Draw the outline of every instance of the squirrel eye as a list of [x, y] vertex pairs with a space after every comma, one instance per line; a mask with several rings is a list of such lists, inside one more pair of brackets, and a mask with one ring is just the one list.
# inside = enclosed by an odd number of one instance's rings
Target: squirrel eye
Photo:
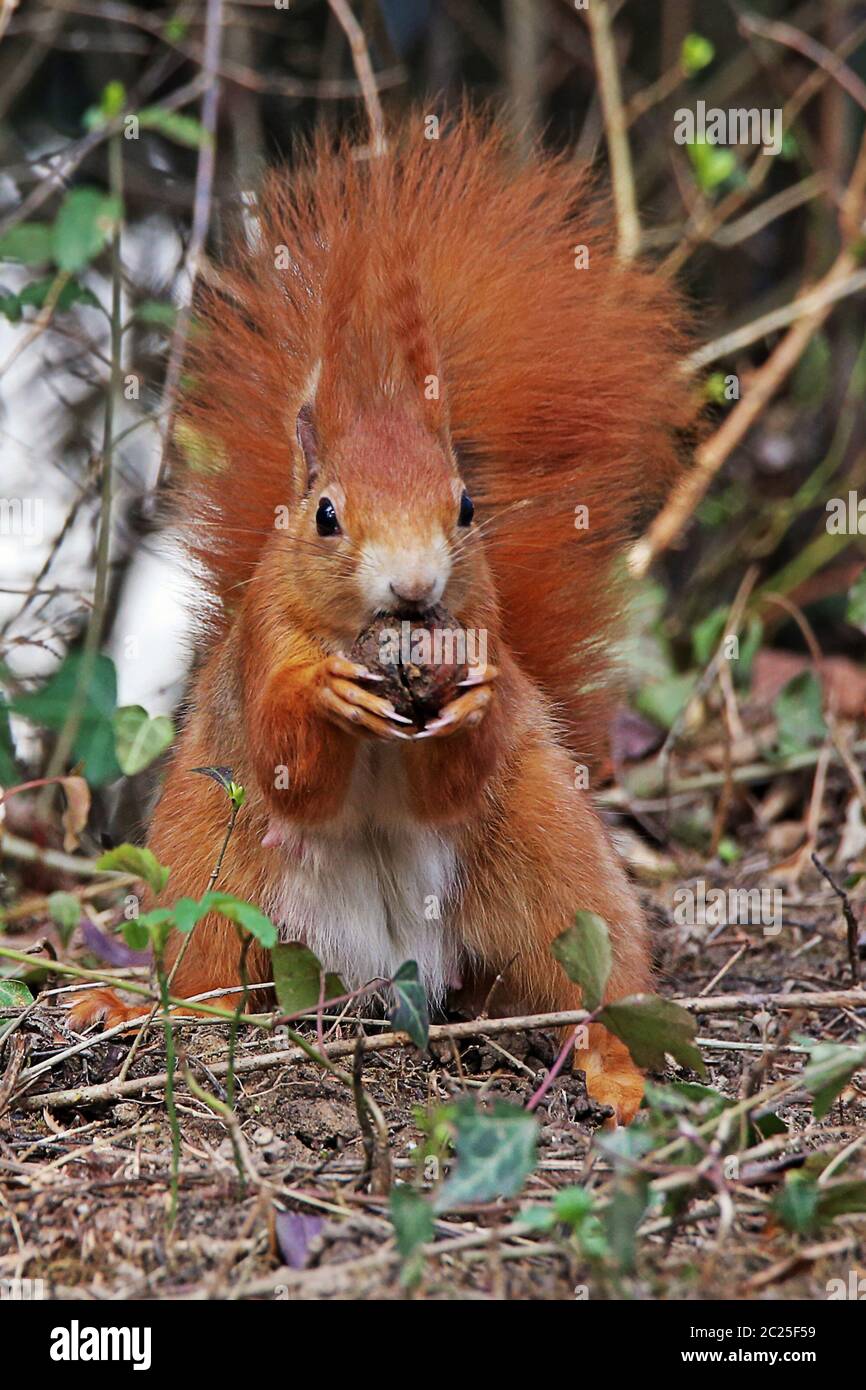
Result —
[[464, 491], [461, 498], [458, 519], [458, 525], [466, 527], [471, 524], [474, 514], [474, 504], [466, 491]]
[[316, 513], [316, 523], [318, 534], [322, 536], [331, 536], [339, 533], [340, 529], [335, 508], [331, 500], [327, 497], [322, 497], [319, 502]]

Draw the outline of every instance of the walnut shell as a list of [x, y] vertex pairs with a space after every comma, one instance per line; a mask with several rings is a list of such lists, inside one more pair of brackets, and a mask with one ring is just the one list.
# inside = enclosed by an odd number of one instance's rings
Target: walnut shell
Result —
[[444, 706], [459, 694], [458, 686], [468, 675], [468, 665], [454, 658], [466, 655], [461, 626], [443, 606], [439, 605], [420, 615], [388, 614], [379, 617], [359, 636], [352, 648], [350, 658], [385, 679], [376, 683], [376, 692], [390, 700], [399, 714], [411, 719], [417, 727], [422, 728], [439, 714]]

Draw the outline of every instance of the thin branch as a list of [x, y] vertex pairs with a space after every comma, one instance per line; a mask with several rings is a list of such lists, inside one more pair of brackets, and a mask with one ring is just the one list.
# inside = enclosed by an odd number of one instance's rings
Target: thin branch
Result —
[[361, 89], [370, 127], [370, 139], [372, 154], [378, 157], [386, 152], [383, 112], [376, 79], [363, 30], [352, 12], [347, 0], [329, 0], [330, 8], [344, 31], [350, 46], [356, 74]]
[[587, 14], [603, 109], [618, 227], [618, 247], [620, 258], [625, 261], [631, 261], [638, 253], [641, 234], [628, 134], [628, 126], [623, 100], [610, 16], [607, 0], [592, 0]]
[[173, 330], [168, 364], [159, 413], [163, 423], [163, 434], [161, 460], [152, 496], [159, 495], [167, 471], [168, 447], [190, 322], [196, 283], [209, 227], [215, 166], [216, 136], [219, 96], [219, 68], [223, 23], [223, 0], [207, 0], [206, 18], [201, 77], [203, 88], [201, 107], [201, 123], [204, 135], [199, 151], [194, 193], [192, 225], [185, 264], [186, 273], [181, 302]]

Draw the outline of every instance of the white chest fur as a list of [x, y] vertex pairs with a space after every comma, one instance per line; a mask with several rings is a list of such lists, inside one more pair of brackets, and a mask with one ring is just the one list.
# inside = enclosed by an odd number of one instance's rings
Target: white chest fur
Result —
[[338, 972], [351, 989], [376, 976], [391, 976], [405, 960], [414, 959], [429, 996], [440, 1002], [458, 967], [458, 948], [449, 925], [456, 882], [456, 856], [448, 835], [420, 824], [410, 815], [400, 750], [367, 745], [357, 759], [350, 789], [339, 818], [314, 829], [286, 828], [285, 873], [267, 908], [285, 940], [300, 940], [309, 946], [327, 970]]

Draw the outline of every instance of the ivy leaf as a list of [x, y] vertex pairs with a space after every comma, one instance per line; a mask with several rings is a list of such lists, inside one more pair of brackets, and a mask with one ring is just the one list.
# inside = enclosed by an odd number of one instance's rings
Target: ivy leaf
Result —
[[818, 1212], [820, 1189], [814, 1180], [801, 1174], [788, 1174], [784, 1187], [776, 1194], [772, 1204], [772, 1209], [780, 1222], [786, 1229], [796, 1234], [809, 1235], [813, 1233], [819, 1223]]
[[196, 118], [174, 111], [170, 111], [160, 107], [149, 107], [141, 110], [138, 114], [139, 125], [145, 129], [151, 129], [176, 143], [195, 149], [212, 144], [210, 134]]
[[552, 953], [562, 966], [569, 979], [580, 986], [584, 1008], [591, 1012], [598, 1008], [603, 999], [612, 964], [612, 955], [607, 925], [602, 918], [592, 912], [578, 911], [575, 916], [575, 923], [555, 939], [551, 947]]
[[686, 1010], [670, 1001], [651, 994], [638, 994], [621, 999], [607, 1005], [598, 1016], [599, 1021], [626, 1044], [635, 1063], [640, 1067], [659, 1069], [664, 1068], [666, 1052], [704, 1078], [706, 1071], [702, 1057], [693, 1040], [697, 1032], [697, 1022]]
[[[98, 654], [92, 660], [79, 726], [73, 749], [74, 757], [84, 764], [84, 774], [90, 784], [98, 786], [115, 779], [122, 774], [114, 750], [113, 716], [116, 706], [116, 674], [114, 664], [105, 654]], [[82, 652], [75, 651], [69, 653], [60, 667], [39, 690], [17, 696], [10, 704], [10, 709], [36, 724], [58, 731], [64, 726], [70, 706], [75, 698], [82, 664], [85, 658]]]
[[49, 914], [57, 926], [62, 943], [67, 945], [81, 918], [82, 910], [80, 900], [70, 893], [58, 891], [50, 895], [47, 903]]
[[681, 674], [673, 674], [643, 686], [635, 697], [635, 706], [639, 712], [663, 728], [671, 727], [693, 693], [697, 679], [696, 673], [688, 672]]
[[398, 1251], [404, 1260], [410, 1259], [424, 1244], [434, 1240], [434, 1213], [429, 1203], [422, 1195], [406, 1184], [400, 1184], [393, 1188], [390, 1195], [390, 1213]]
[[23, 1007], [33, 1002], [33, 996], [27, 985], [22, 981], [14, 979], [6, 978], [0, 980], [0, 1007]]
[[417, 963], [411, 960], [406, 962], [398, 969], [391, 982], [395, 998], [395, 1004], [389, 1016], [393, 1029], [405, 1032], [420, 1049], [426, 1048], [429, 1037], [429, 1017], [425, 990], [419, 979]]
[[538, 1125], [534, 1116], [520, 1107], [499, 1100], [490, 1111], [477, 1111], [471, 1102], [457, 1106], [455, 1147], [457, 1158], [456, 1170], [449, 1175], [435, 1199], [434, 1210], [440, 1212], [465, 1203], [481, 1203], [516, 1195], [536, 1165]]
[[[55, 311], [64, 311], [79, 303], [91, 307], [100, 308], [99, 299], [87, 288], [74, 279], [69, 279], [62, 287], [55, 301]], [[29, 283], [18, 295], [20, 305], [42, 310], [56, 282], [55, 278], [50, 276]]]
[[105, 853], [96, 861], [97, 868], [105, 870], [116, 870], [134, 875], [144, 881], [155, 895], [159, 896], [165, 889], [171, 871], [159, 862], [153, 852], [147, 848], [124, 843]]
[[0, 239], [0, 258], [26, 264], [39, 264], [52, 261], [53, 252], [53, 232], [51, 226], [45, 223], [23, 222], [12, 228]]
[[113, 722], [116, 755], [122, 771], [127, 775], [134, 775], [153, 763], [171, 743], [175, 732], [172, 720], [164, 715], [151, 718], [140, 705], [119, 707], [114, 713]]
[[815, 743], [823, 740], [827, 732], [823, 714], [823, 697], [820, 683], [813, 671], [804, 671], [790, 680], [778, 695], [773, 706], [777, 722], [777, 752], [779, 756], [785, 757], [805, 750]]
[[866, 1039], [856, 1047], [845, 1046], [833, 1043], [818, 1043], [810, 1045], [810, 1059], [803, 1071], [803, 1084], [813, 1095], [813, 1115], [819, 1120], [825, 1117], [836, 1099], [850, 1080], [854, 1073], [866, 1065]]
[[202, 915], [211, 911], [217, 912], [245, 930], [257, 940], [268, 950], [277, 943], [277, 930], [270, 918], [254, 905], [244, 900], [227, 893], [217, 891], [206, 893], [200, 901]]
[[648, 1203], [648, 1179], [641, 1174], [618, 1179], [612, 1198], [603, 1212], [602, 1224], [607, 1246], [619, 1271], [625, 1274], [633, 1271], [636, 1262], [637, 1246], [637, 1231], [646, 1212]]
[[[277, 943], [271, 950], [274, 986], [281, 1012], [290, 1015], [317, 1008], [320, 996], [322, 967], [314, 953], [301, 943]], [[346, 994], [346, 989], [338, 974], [325, 974], [324, 989], [324, 999], [328, 1000]]]
[[53, 230], [53, 245], [54, 259], [59, 269], [77, 273], [86, 267], [101, 251], [121, 220], [123, 207], [118, 199], [94, 187], [84, 186], [71, 190], [65, 197], [57, 215]]

